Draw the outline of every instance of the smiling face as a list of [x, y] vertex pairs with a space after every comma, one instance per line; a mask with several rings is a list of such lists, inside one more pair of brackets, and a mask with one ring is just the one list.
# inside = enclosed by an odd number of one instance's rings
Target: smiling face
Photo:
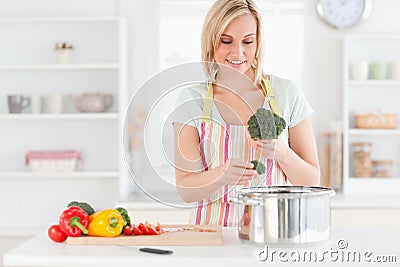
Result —
[[250, 14], [237, 17], [230, 22], [222, 34], [217, 47], [214, 52], [214, 58], [216, 63], [220, 64], [227, 65], [237, 70], [241, 73], [247, 75], [252, 80], [254, 80], [254, 72], [252, 69], [251, 65], [255, 59], [257, 48], [257, 23], [255, 17]]

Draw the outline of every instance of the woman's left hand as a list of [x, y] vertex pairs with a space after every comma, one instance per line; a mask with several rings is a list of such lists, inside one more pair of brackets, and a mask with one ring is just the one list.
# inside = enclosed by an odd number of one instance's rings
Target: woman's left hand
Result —
[[289, 147], [280, 140], [275, 139], [267, 140], [262, 140], [258, 139], [256, 140], [251, 140], [251, 142], [254, 148], [259, 152], [262, 157], [269, 159], [274, 160], [278, 162], [282, 159], [283, 159], [286, 152]]

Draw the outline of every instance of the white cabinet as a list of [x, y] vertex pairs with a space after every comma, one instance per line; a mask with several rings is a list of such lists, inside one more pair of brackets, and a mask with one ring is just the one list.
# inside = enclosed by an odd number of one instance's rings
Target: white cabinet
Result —
[[[378, 117], [378, 122], [387, 123], [388, 119], [381, 115], [385, 113], [394, 114], [398, 119], [400, 114], [400, 80], [392, 73], [394, 64], [400, 60], [400, 36], [345, 36], [343, 44], [343, 118], [344, 123], [343, 140], [343, 157], [344, 193], [375, 193], [396, 194], [400, 193], [400, 132], [399, 123], [390, 129], [378, 128], [372, 129], [356, 127], [355, 117], [359, 115], [372, 114], [371, 123]], [[393, 162], [390, 177], [374, 174], [372, 160], [388, 160]], [[355, 79], [351, 74], [353, 64], [360, 61], [368, 62], [369, 71], [367, 79]], [[366, 153], [357, 154], [354, 150], [354, 143], [370, 144], [370, 154]], [[385, 74], [385, 77], [380, 77], [379, 71]], [[377, 71], [376, 67], [377, 63], [381, 65]], [[355, 174], [361, 168], [361, 173]]]
[[364, 227], [380, 227], [384, 229], [391, 228], [398, 230], [400, 229], [398, 222], [400, 218], [400, 209], [396, 208], [385, 208], [383, 207], [378, 209], [370, 208], [334, 208], [331, 210], [332, 222], [333, 227], [353, 227], [357, 228]]
[[[0, 148], [0, 191], [1, 201], [0, 208], [20, 223], [0, 222], [0, 227], [17, 227], [27, 224], [30, 228], [41, 227], [56, 218], [67, 202], [74, 199], [88, 201], [98, 208], [109, 207], [118, 201], [121, 181], [120, 175], [125, 172], [122, 153], [122, 126], [127, 103], [126, 24], [124, 18], [114, 17], [61, 18], [0, 19], [0, 31], [2, 38], [0, 45], [0, 127], [1, 131]], [[76, 150], [82, 153], [82, 167], [78, 170], [70, 173], [30, 172], [25, 164], [25, 154], [27, 150]], [[53, 94], [62, 95], [62, 113], [50, 113], [46, 112], [34, 113], [28, 108], [19, 113], [9, 113], [7, 99], [8, 95], [22, 95], [28, 97], [40, 95], [44, 106], [46, 97]], [[74, 101], [85, 93], [112, 94], [113, 102], [111, 107], [103, 112], [87, 113], [78, 111], [74, 105]], [[56, 42], [68, 42], [74, 46], [68, 63], [59, 63], [55, 49]], [[23, 219], [27, 217], [38, 219], [31, 224]]]

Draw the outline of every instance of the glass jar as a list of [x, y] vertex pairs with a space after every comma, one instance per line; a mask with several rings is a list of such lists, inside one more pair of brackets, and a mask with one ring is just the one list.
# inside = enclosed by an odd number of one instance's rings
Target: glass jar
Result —
[[392, 177], [392, 169], [393, 161], [391, 160], [373, 160], [372, 163], [372, 175], [373, 177], [388, 178]]
[[324, 187], [329, 187], [330, 185], [330, 149], [331, 151], [330, 144], [330, 140], [331, 136], [330, 133], [326, 132], [327, 133], [322, 133], [321, 152], [321, 162], [320, 160], [321, 166], [321, 176], [320, 185]]
[[371, 149], [371, 143], [353, 143], [351, 144], [352, 154], [352, 168], [354, 177], [371, 177], [372, 175], [372, 170]]
[[330, 147], [330, 187], [338, 191], [342, 191], [342, 176], [343, 178], [342, 171], [342, 150], [343, 140], [342, 125], [343, 125], [341, 121], [336, 121], [331, 123]]
[[320, 184], [324, 187], [329, 187], [337, 191], [342, 191], [342, 134], [341, 129], [338, 125], [334, 130], [322, 134], [321, 157], [321, 180]]

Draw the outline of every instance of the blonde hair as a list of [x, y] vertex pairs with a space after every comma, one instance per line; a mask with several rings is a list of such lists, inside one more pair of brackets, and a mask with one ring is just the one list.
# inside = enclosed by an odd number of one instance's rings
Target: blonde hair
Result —
[[257, 48], [255, 58], [255, 60], [252, 65], [255, 71], [255, 83], [259, 84], [264, 74], [263, 71], [264, 58], [263, 41], [263, 31], [261, 14], [255, 4], [254, 0], [216, 0], [209, 10], [204, 22], [202, 31], [201, 40], [202, 59], [206, 73], [213, 82], [215, 82], [215, 78], [218, 68], [217, 64], [214, 61], [214, 52], [218, 45], [222, 34], [230, 22], [237, 17], [244, 15], [251, 14], [255, 17], [257, 25]]

